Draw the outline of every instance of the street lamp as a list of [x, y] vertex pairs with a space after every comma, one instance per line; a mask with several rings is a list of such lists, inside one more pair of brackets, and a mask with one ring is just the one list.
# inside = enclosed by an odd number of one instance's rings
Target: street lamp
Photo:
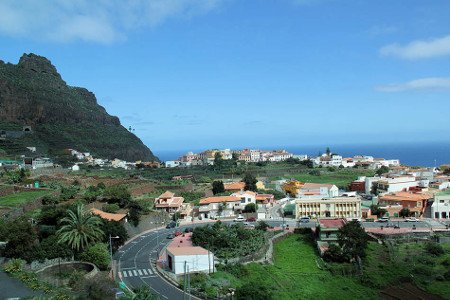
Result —
[[114, 277], [113, 262], [112, 245], [112, 239], [118, 239], [121, 237], [117, 236], [112, 237], [110, 233], [109, 238], [110, 253], [111, 263], [111, 267], [113, 278], [114, 279], [115, 275]]

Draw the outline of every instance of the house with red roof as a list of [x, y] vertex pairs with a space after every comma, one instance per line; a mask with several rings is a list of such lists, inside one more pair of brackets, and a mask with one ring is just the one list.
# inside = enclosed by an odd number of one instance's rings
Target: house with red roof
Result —
[[338, 218], [336, 219], [319, 219], [319, 230], [317, 238], [317, 243], [318, 249], [321, 256], [327, 250], [330, 244], [336, 244], [338, 241], [338, 235], [339, 229], [343, 227], [346, 223], [345, 219]]
[[169, 213], [174, 213], [181, 210], [184, 201], [184, 197], [176, 197], [175, 194], [169, 191], [166, 191], [154, 200], [154, 206], [156, 210], [164, 210]]

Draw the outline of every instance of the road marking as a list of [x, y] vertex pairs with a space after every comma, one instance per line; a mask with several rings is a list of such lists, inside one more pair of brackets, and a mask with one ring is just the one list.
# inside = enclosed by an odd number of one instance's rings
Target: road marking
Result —
[[149, 274], [153, 274], [152, 270], [151, 269], [147, 269], [149, 273]]
[[128, 272], [124, 271], [122, 273], [124, 277], [128, 277], [127, 273]]
[[138, 272], [139, 276], [142, 276], [143, 275], [141, 271], [141, 270], [136, 271]]
[[138, 275], [136, 271], [137, 270], [133, 270], [134, 276], [137, 276]]
[[131, 270], [135, 268], [132, 267], [129, 267], [125, 268], [120, 268], [123, 270]]

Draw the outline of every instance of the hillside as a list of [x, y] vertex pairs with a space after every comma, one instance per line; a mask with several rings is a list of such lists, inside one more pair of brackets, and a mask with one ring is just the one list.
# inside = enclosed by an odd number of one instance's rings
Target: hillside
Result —
[[[24, 54], [17, 65], [6, 63], [0, 60], [0, 132], [9, 131], [9, 137], [5, 139], [0, 139], [0, 147], [10, 155], [21, 154], [25, 151], [25, 147], [35, 146], [41, 154], [52, 156], [59, 156], [65, 148], [69, 148], [90, 152], [95, 156], [113, 159], [118, 158], [130, 161], [139, 160], [158, 160], [139, 138], [123, 127], [117, 117], [109, 115], [103, 107], [98, 104], [95, 95], [91, 92], [84, 88], [68, 86], [48, 59], [34, 54]], [[31, 132], [24, 134], [20, 133], [24, 126], [31, 126]]]

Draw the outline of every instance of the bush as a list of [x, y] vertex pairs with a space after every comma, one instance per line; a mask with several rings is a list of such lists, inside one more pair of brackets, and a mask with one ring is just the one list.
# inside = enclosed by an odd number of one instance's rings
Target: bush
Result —
[[106, 270], [110, 262], [110, 254], [108, 250], [108, 246], [102, 243], [98, 243], [94, 245], [89, 247], [80, 254], [79, 258], [84, 261], [90, 262], [94, 264], [102, 270]]
[[41, 203], [44, 205], [55, 205], [59, 203], [59, 199], [53, 196], [47, 195], [48, 196], [44, 196], [41, 200]]
[[114, 204], [105, 204], [102, 206], [102, 210], [105, 212], [112, 213], [116, 213], [120, 208], [118, 204], [112, 203]]
[[334, 244], [331, 244], [328, 249], [327, 249], [323, 255], [323, 259], [328, 262], [336, 262], [341, 263], [346, 261], [347, 260], [345, 256], [344, 256], [340, 247]]
[[104, 195], [107, 200], [108, 203], [116, 203], [122, 208], [128, 205], [131, 200], [131, 194], [130, 194], [125, 186], [112, 186], [105, 189]]
[[316, 176], [320, 176], [321, 174], [320, 170], [315, 169], [315, 170], [310, 171], [309, 174], [310, 175]]
[[435, 256], [439, 256], [445, 253], [445, 252], [441, 245], [437, 243], [433, 242], [428, 242], [425, 246], [425, 250], [430, 254]]
[[4, 271], [8, 273], [16, 273], [22, 271], [24, 266], [26, 262], [24, 260], [20, 259], [13, 259], [6, 263], [4, 267]]
[[268, 300], [273, 299], [272, 291], [270, 287], [258, 281], [254, 282], [247, 282], [245, 283], [241, 286], [237, 288], [236, 293], [236, 299], [242, 299], [249, 300], [247, 299], [256, 300]]

